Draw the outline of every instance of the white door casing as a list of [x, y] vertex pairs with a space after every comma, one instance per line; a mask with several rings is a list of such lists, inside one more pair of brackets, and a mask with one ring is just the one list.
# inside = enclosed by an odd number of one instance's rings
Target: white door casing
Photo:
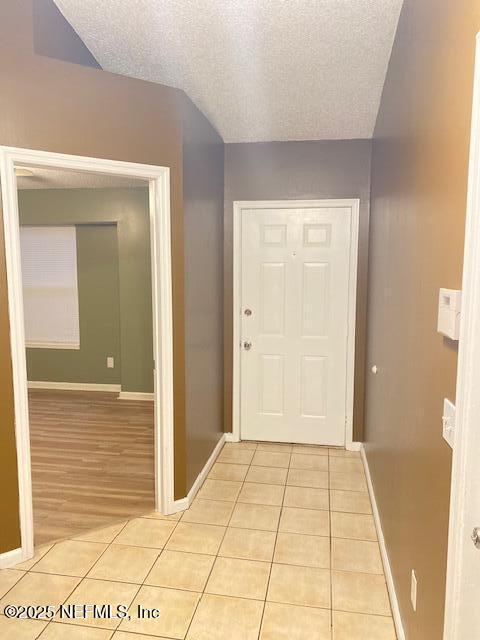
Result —
[[358, 200], [331, 201], [236, 203], [235, 285], [234, 370], [234, 434], [244, 439], [338, 445], [351, 444], [356, 278], [358, 231]]

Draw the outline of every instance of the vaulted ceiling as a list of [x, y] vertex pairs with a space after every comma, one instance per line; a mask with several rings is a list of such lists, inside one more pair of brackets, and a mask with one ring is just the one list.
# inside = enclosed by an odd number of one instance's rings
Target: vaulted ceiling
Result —
[[165, 84], [183, 89], [215, 126], [226, 142], [367, 138], [372, 136], [402, 0], [134, 0], [55, 0], [56, 4], [105, 70]]

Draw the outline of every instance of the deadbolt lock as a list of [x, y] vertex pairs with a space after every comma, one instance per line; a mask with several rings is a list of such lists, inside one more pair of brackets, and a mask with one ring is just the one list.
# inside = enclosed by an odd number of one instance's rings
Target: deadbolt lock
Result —
[[251, 316], [252, 314], [252, 310], [248, 308], [246, 310], [245, 308], [244, 314], [247, 316]]
[[474, 544], [477, 549], [480, 549], [480, 527], [475, 527], [473, 530], [471, 537]]
[[252, 346], [252, 343], [248, 341], [245, 341], [243, 345], [245, 350], [250, 350]]

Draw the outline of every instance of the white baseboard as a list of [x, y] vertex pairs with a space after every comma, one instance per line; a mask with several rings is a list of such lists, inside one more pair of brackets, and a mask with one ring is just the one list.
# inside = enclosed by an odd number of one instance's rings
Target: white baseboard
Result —
[[220, 438], [212, 453], [201, 471], [197, 477], [186, 497], [173, 502], [172, 509], [172, 513], [174, 513], [188, 509], [192, 503], [198, 491], [203, 483], [221, 451], [226, 440], [225, 433], [220, 436]]
[[362, 460], [364, 465], [367, 482], [377, 534], [381, 554], [387, 586], [389, 594], [395, 628], [398, 640], [405, 640], [406, 637], [401, 617], [400, 610], [387, 549], [385, 540], [382, 529], [380, 516], [376, 500], [372, 481], [367, 458], [363, 444], [360, 448]]
[[28, 389], [40, 389], [63, 390], [88, 391], [110, 392], [119, 393], [121, 390], [121, 385], [115, 384], [80, 383], [62, 382], [38, 381], [28, 381]]
[[225, 435], [225, 442], [239, 442], [240, 440], [231, 432], [227, 432], [223, 435]]
[[13, 566], [23, 561], [23, 557], [22, 548], [18, 548], [11, 551], [0, 554], [0, 569], [5, 569]]
[[355, 452], [360, 452], [362, 449], [362, 443], [353, 441], [354, 442], [347, 443], [344, 448], [348, 451]]
[[120, 391], [118, 398], [118, 400], [146, 401], [154, 401], [154, 393], [140, 392], [136, 392]]

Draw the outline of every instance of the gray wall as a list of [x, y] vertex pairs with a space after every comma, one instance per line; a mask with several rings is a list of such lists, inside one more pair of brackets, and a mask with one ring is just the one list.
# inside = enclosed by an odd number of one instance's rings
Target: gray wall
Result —
[[183, 184], [185, 227], [185, 342], [187, 462], [187, 490], [191, 486], [223, 433], [223, 232], [224, 146], [220, 137], [200, 112], [187, 97], [183, 104]]
[[231, 431], [232, 385], [232, 242], [233, 201], [239, 200], [320, 199], [325, 198], [360, 198], [360, 225], [357, 304], [357, 324], [355, 380], [354, 438], [361, 441], [363, 433], [366, 307], [366, 284], [367, 280], [371, 142], [367, 140], [341, 141], [276, 142], [272, 143], [230, 144], [225, 145], [224, 275], [225, 347], [225, 430]]

